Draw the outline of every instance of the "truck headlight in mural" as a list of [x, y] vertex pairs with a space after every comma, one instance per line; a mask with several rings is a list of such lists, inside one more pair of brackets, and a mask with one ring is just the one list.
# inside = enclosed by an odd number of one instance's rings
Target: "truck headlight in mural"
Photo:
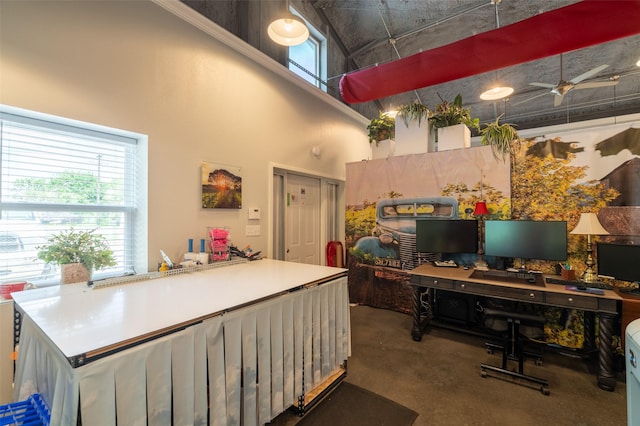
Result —
[[362, 237], [355, 243], [354, 247], [364, 260], [375, 265], [406, 269], [413, 269], [418, 263], [416, 248], [416, 219], [449, 219], [458, 217], [458, 203], [456, 199], [449, 197], [419, 197], [417, 198], [401, 198], [381, 199], [376, 205], [376, 225], [370, 237]]

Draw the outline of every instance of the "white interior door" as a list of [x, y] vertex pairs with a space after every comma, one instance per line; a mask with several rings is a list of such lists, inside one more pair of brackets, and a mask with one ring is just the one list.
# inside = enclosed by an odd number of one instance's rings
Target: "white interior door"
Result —
[[287, 195], [285, 219], [286, 234], [285, 241], [285, 260], [290, 261], [317, 265], [321, 264], [321, 231], [320, 218], [321, 206], [320, 179], [288, 173], [286, 182]]

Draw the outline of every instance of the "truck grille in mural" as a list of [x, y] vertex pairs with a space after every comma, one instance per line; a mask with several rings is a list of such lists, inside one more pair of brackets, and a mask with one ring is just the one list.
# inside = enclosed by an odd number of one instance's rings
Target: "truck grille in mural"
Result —
[[[419, 197], [417, 198], [395, 198], [379, 200], [376, 206], [376, 225], [372, 232], [372, 236], [360, 238], [355, 245], [358, 252], [363, 258], [372, 258], [374, 265], [409, 270], [418, 266], [416, 248], [416, 219], [431, 219], [458, 218], [458, 203], [456, 199], [451, 197]], [[431, 253], [431, 258], [435, 259], [436, 255]]]

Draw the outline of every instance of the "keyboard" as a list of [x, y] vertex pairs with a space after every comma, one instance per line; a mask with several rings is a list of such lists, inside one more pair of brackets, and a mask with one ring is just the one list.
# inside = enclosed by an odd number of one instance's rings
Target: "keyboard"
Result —
[[587, 282], [575, 280], [565, 280], [557, 278], [549, 277], [545, 278], [546, 283], [550, 284], [554, 284], [568, 286], [574, 286], [578, 288], [593, 288], [605, 290], [610, 290], [614, 287], [612, 285], [602, 282]]
[[440, 267], [457, 267], [457, 265], [455, 262], [451, 261], [434, 261], [434, 265]]
[[497, 270], [493, 269], [485, 270], [476, 270], [472, 271], [471, 278], [485, 279], [510, 283], [515, 283], [529, 285], [533, 284], [537, 286], [544, 286], [543, 274], [538, 273], [534, 273], [530, 271], [517, 271], [519, 272], [504, 270]]
[[530, 272], [526, 271], [519, 271], [497, 270], [491, 269], [483, 272], [484, 277], [503, 277], [519, 279], [526, 280], [536, 280], [536, 275]]

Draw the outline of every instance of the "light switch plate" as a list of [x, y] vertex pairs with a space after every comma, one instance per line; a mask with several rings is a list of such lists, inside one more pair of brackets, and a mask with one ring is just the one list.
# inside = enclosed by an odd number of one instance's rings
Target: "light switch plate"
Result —
[[246, 225], [245, 234], [245, 236], [260, 236], [261, 232], [261, 226], [259, 225]]

